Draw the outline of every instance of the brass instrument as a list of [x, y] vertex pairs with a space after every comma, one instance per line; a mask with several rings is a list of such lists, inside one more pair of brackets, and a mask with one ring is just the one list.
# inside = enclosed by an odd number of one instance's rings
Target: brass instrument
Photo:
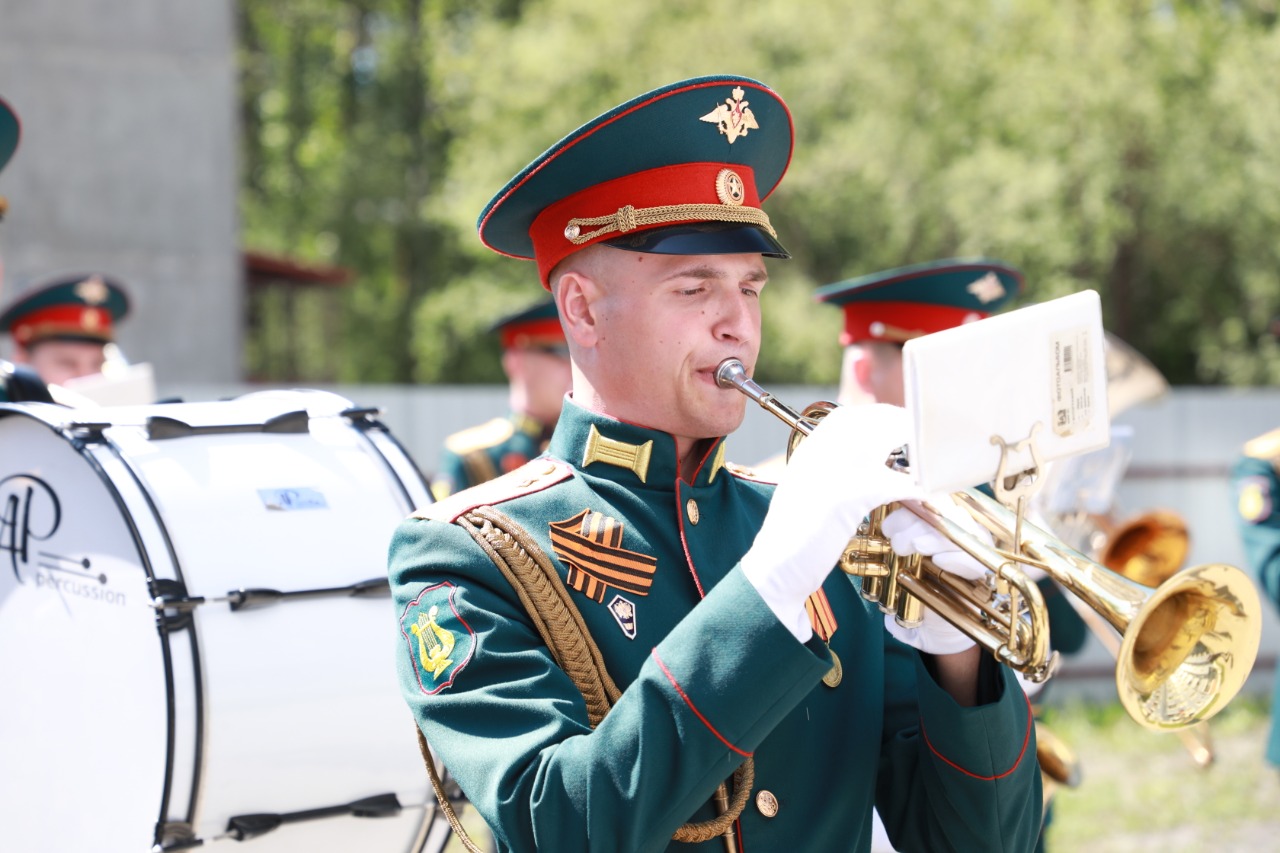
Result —
[[1101, 533], [1104, 539], [1098, 558], [1102, 564], [1132, 580], [1154, 589], [1178, 571], [1187, 557], [1190, 539], [1186, 523], [1178, 514], [1167, 510], [1154, 510], [1142, 514], [1117, 527], [1100, 521]]
[[[1103, 565], [1131, 580], [1150, 588], [1156, 588], [1176, 574], [1186, 559], [1190, 539], [1186, 523], [1180, 515], [1168, 510], [1153, 510], [1141, 514], [1120, 525], [1113, 524], [1108, 517], [1091, 516], [1090, 521], [1095, 533], [1091, 536], [1092, 550]], [[1214, 750], [1207, 719], [1176, 732], [1196, 765], [1207, 768], [1214, 760]], [[1096, 614], [1083, 609], [1079, 612], [1086, 624], [1113, 656], [1119, 656], [1121, 644], [1114, 631], [1099, 625]]]
[[1079, 762], [1074, 752], [1042, 723], [1036, 718], [1035, 726], [1037, 749], [1037, 759], [1040, 766], [1042, 779], [1042, 801], [1043, 813], [1047, 814], [1049, 804], [1059, 787], [1075, 788], [1079, 785], [1082, 777]]
[[[1047, 613], [1040, 591], [1017, 565], [1035, 565], [1103, 618], [1122, 638], [1116, 669], [1117, 691], [1126, 710], [1141, 726], [1158, 731], [1174, 731], [1197, 723], [1219, 712], [1241, 689], [1256, 658], [1261, 629], [1259, 597], [1250, 579], [1239, 569], [1218, 563], [1183, 569], [1154, 590], [1127, 579], [1092, 560], [977, 490], [965, 489], [950, 496], [999, 541], [1014, 542], [1013, 551], [1000, 550], [986, 544], [924, 501], [905, 501], [901, 504], [985, 566], [990, 571], [986, 583], [969, 583], [937, 568], [927, 559], [894, 555], [878, 528], [888, 508], [879, 507], [851, 541], [840, 561], [842, 570], [863, 577], [863, 595], [879, 602], [881, 609], [909, 623], [920, 604], [930, 607], [997, 657], [1036, 683], [1051, 675], [1057, 657], [1049, 651]], [[718, 385], [740, 391], [793, 428], [788, 448], [793, 449], [834, 406], [830, 403], [811, 406], [801, 415], [776, 399], [747, 376], [740, 361], [727, 358], [716, 371]]]

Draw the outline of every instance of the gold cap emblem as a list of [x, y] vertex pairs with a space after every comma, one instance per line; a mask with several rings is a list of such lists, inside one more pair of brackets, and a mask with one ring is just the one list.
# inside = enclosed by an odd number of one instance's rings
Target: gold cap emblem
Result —
[[75, 285], [74, 294], [88, 305], [99, 305], [106, 302], [109, 296], [109, 291], [101, 276], [93, 276]]
[[713, 110], [699, 119], [717, 125], [720, 133], [726, 136], [729, 144], [735, 142], [737, 138], [746, 136], [750, 130], [759, 128], [753, 113], [749, 108], [749, 102], [742, 99], [746, 92], [740, 87], [735, 87], [732, 91], [732, 98], [728, 98]]
[[989, 272], [981, 278], [968, 285], [967, 291], [984, 304], [991, 302], [1002, 297], [1006, 294], [1006, 290], [994, 272]]
[[731, 169], [724, 169], [719, 172], [716, 181], [716, 192], [721, 203], [731, 206], [740, 206], [744, 203], [746, 196], [745, 187], [741, 177]]

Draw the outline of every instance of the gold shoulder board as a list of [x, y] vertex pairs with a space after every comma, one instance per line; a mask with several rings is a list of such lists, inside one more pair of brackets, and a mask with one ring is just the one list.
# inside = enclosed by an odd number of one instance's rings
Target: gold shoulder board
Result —
[[1246, 442], [1244, 452], [1247, 456], [1275, 463], [1280, 461], [1280, 428]]
[[480, 506], [500, 504], [539, 491], [573, 476], [572, 468], [565, 463], [555, 460], [542, 458], [533, 460], [507, 474], [455, 493], [438, 502], [429, 505], [413, 513], [414, 518], [437, 520], [451, 523], [460, 516]]
[[514, 434], [514, 428], [509, 418], [496, 418], [485, 423], [462, 430], [447, 437], [445, 441], [446, 448], [457, 455], [464, 456], [473, 452], [495, 446], [509, 439]]

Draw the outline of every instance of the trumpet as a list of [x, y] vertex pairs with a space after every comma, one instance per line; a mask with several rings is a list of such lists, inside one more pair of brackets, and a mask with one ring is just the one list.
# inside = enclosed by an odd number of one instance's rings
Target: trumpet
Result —
[[[1116, 687], [1124, 708], [1140, 725], [1155, 731], [1174, 731], [1197, 724], [1219, 712], [1241, 689], [1255, 661], [1261, 634], [1260, 601], [1251, 580], [1237, 568], [1223, 564], [1208, 564], [1179, 571], [1152, 590], [1095, 562], [976, 489], [965, 489], [949, 496], [999, 542], [1014, 542], [1014, 550], [1001, 550], [982, 541], [927, 502], [910, 500], [900, 503], [988, 569], [984, 582], [970, 582], [954, 577], [918, 555], [903, 557], [893, 553], [879, 526], [891, 507], [877, 507], [850, 542], [840, 560], [842, 571], [860, 578], [862, 595], [907, 626], [919, 618], [919, 607], [930, 607], [996, 657], [1035, 683], [1050, 677], [1058, 661], [1050, 648], [1047, 611], [1037, 586], [1020, 566], [1036, 566], [1100, 616], [1122, 636], [1116, 669]], [[835, 405], [818, 402], [799, 414], [752, 381], [738, 359], [725, 359], [716, 371], [718, 385], [737, 390], [792, 427], [787, 456]]]

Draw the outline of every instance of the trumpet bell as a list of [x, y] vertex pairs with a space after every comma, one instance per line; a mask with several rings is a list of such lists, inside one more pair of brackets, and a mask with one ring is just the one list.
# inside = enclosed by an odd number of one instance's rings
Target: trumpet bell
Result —
[[1222, 564], [1208, 564], [1185, 569], [1158, 586], [1124, 631], [1117, 661], [1116, 683], [1121, 702], [1136, 721], [1153, 730], [1177, 730], [1213, 716], [1238, 693], [1250, 673], [1261, 638], [1260, 600], [1255, 588], [1238, 568]]

